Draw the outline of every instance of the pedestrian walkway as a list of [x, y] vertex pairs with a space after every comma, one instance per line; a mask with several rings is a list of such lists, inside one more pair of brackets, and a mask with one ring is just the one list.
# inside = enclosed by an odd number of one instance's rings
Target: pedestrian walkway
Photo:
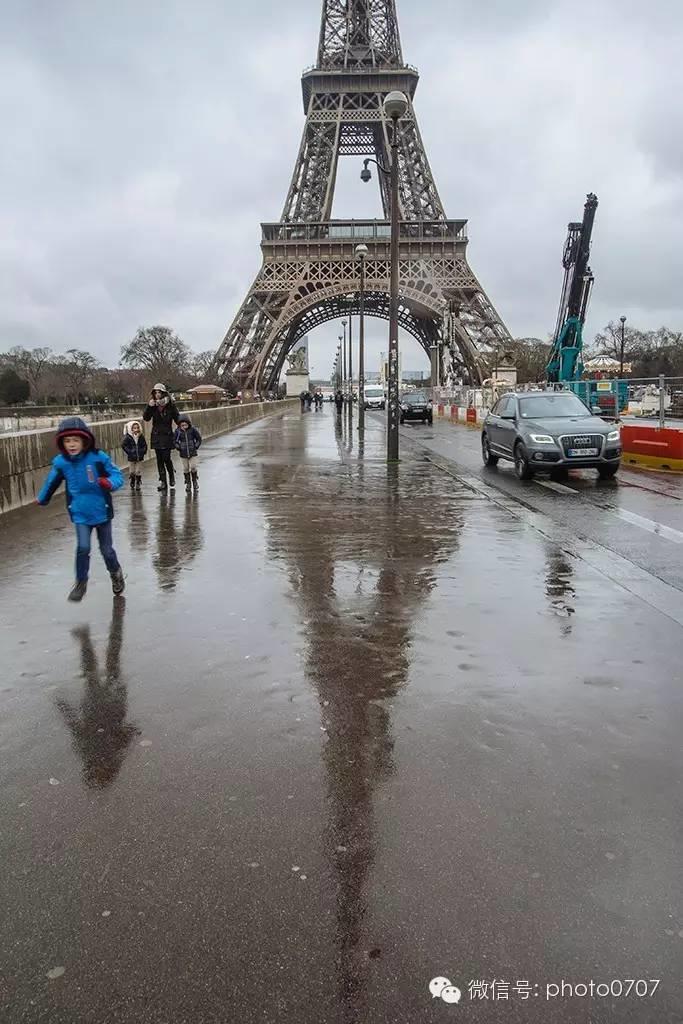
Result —
[[[116, 548], [127, 575], [126, 601], [113, 602], [108, 577], [96, 560], [86, 601], [69, 605], [73, 531], [59, 502], [5, 515], [0, 532], [0, 614], [4, 670], [0, 699], [1, 821], [4, 995], [3, 1021], [53, 1024], [282, 1022], [320, 1024], [442, 1022], [451, 1009], [428, 995], [429, 979], [445, 974], [467, 994], [472, 978], [525, 979], [540, 985], [566, 978], [662, 977], [661, 990], [650, 1003], [624, 1001], [610, 1021], [672, 1021], [680, 1000], [680, 874], [675, 839], [681, 811], [680, 637], [667, 619], [505, 509], [429, 462], [419, 446], [403, 445], [400, 468], [386, 466], [382, 420], [373, 417], [363, 438], [327, 406], [321, 412], [269, 418], [203, 445], [200, 495], [158, 495], [152, 471], [145, 472], [142, 494], [116, 494]], [[546, 1001], [514, 1002], [488, 1006], [481, 1020], [536, 1024], [549, 1019]], [[580, 1000], [553, 1011], [564, 1021], [587, 1020]]]

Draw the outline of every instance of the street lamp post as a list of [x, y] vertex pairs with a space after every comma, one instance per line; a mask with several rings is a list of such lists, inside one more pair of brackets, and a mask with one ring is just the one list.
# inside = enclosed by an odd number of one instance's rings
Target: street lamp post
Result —
[[365, 261], [369, 251], [367, 245], [360, 243], [355, 247], [355, 255], [360, 264], [359, 319], [359, 396], [358, 427], [359, 431], [364, 430], [364, 414], [365, 410], [364, 403], [364, 314], [365, 288]]
[[348, 377], [347, 346], [347, 334], [346, 330], [347, 322], [344, 318], [341, 322], [343, 330], [343, 335], [339, 338], [342, 342], [343, 348], [344, 382], [343, 388], [345, 397], [346, 400], [348, 396]]
[[392, 125], [391, 150], [391, 165], [388, 170], [377, 161], [365, 159], [361, 179], [366, 182], [370, 180], [369, 163], [374, 162], [380, 171], [390, 176], [391, 211], [391, 246], [390, 305], [388, 367], [388, 415], [387, 438], [387, 461], [391, 463], [399, 460], [399, 348], [398, 344], [399, 276], [399, 210], [398, 123], [400, 118], [404, 116], [408, 108], [408, 100], [402, 92], [392, 91], [386, 97], [383, 104], [385, 114], [391, 119]]
[[339, 334], [339, 341], [341, 353], [341, 366], [342, 370], [341, 381], [341, 389], [344, 395], [346, 394], [346, 355], [345, 332], [344, 330], [344, 335]]
[[620, 378], [623, 378], [625, 342], [625, 330], [626, 316], [622, 315], [620, 318], [621, 328], [620, 355]]

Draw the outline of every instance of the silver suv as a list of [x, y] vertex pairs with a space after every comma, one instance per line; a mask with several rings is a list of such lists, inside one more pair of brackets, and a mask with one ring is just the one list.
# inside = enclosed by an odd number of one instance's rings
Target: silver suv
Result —
[[495, 466], [501, 458], [513, 461], [518, 478], [530, 480], [536, 472], [549, 472], [553, 475], [565, 475], [569, 468], [595, 468], [602, 480], [613, 477], [619, 468], [622, 449], [619, 429], [592, 412], [575, 394], [567, 391], [510, 393], [500, 398], [488, 414], [483, 424], [481, 438], [483, 461], [488, 466]]

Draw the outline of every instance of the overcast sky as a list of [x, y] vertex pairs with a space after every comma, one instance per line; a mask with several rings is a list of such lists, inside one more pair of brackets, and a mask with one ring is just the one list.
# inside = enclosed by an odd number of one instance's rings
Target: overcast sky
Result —
[[[14, 345], [88, 348], [110, 366], [140, 324], [168, 323], [197, 351], [217, 347], [260, 264], [260, 222], [279, 218], [303, 127], [300, 70], [315, 62], [321, 0], [271, 0], [239, 5], [232, 0], [58, 0], [3, 0], [0, 45], [0, 118], [4, 129], [0, 157], [0, 350]], [[469, 260], [514, 336], [545, 336], [554, 323], [562, 276], [560, 260], [568, 220], [579, 219], [588, 190], [599, 195], [592, 260], [596, 282], [588, 335], [623, 313], [638, 327], [683, 327], [683, 133], [681, 129], [683, 2], [671, 0], [397, 0], [404, 56], [422, 72], [414, 106], [447, 215], [469, 218]], [[342, 166], [334, 216], [381, 216], [377, 190], [358, 181], [358, 159]], [[328, 374], [339, 330], [330, 323], [312, 337], [313, 372]], [[369, 369], [385, 345], [386, 325], [372, 322]], [[404, 368], [426, 366], [412, 340], [404, 351]]]

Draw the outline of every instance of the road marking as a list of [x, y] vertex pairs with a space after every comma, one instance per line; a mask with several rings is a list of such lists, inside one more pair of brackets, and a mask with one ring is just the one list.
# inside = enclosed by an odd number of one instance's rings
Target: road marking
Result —
[[566, 485], [552, 481], [545, 481], [537, 480], [535, 481], [538, 485], [559, 493], [568, 493], [576, 496], [579, 493], [572, 488]]
[[683, 533], [675, 529], [656, 522], [624, 509], [611, 509], [611, 513], [622, 519], [649, 532], [679, 544], [683, 543]]

